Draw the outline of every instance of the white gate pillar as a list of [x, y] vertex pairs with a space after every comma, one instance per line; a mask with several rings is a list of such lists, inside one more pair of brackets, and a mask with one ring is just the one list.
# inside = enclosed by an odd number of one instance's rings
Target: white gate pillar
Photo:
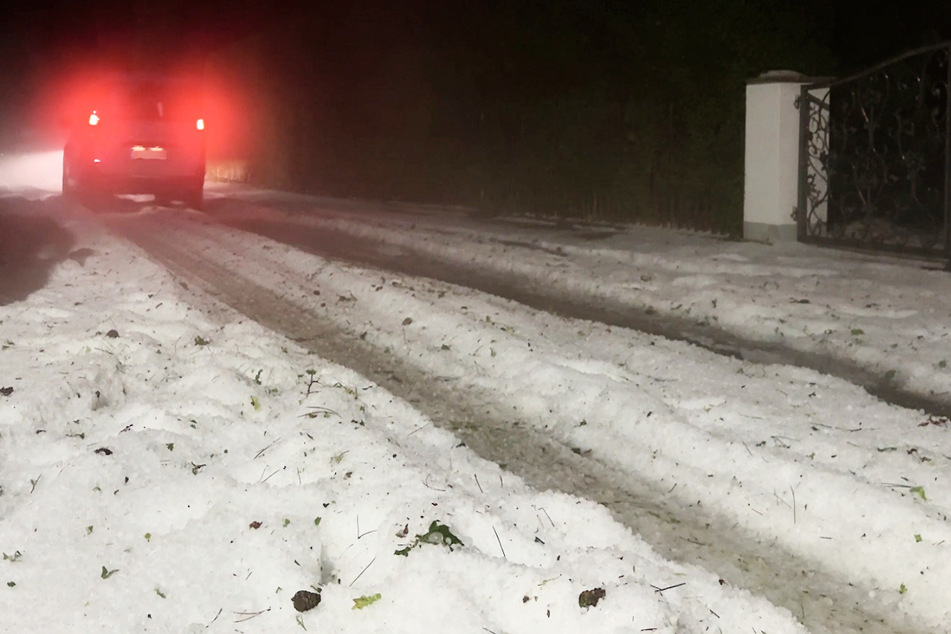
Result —
[[796, 102], [801, 86], [815, 81], [793, 71], [770, 71], [748, 82], [746, 92], [744, 201], [744, 238], [752, 241], [771, 242], [796, 241], [797, 227], [793, 214], [798, 195], [799, 133], [800, 117]]

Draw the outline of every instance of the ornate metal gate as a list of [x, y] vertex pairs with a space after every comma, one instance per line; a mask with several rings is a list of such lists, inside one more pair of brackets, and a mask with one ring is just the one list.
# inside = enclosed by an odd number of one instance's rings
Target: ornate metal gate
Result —
[[949, 211], [951, 204], [951, 142], [951, 106], [948, 93], [951, 82], [951, 42], [910, 52], [852, 77], [803, 86], [800, 97], [800, 143], [799, 198], [796, 213], [799, 240], [803, 241], [871, 249], [885, 249], [951, 259]]

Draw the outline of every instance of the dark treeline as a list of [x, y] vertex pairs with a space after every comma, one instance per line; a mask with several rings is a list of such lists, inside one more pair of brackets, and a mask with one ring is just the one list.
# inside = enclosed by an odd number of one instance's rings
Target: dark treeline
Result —
[[[942, 34], [935, 19], [919, 8], [894, 21], [889, 31], [868, 12], [876, 2], [809, 0], [726, 0], [705, 2], [594, 0], [443, 2], [354, 2], [316, 2], [307, 10], [292, 11], [262, 32], [218, 51], [210, 67], [237, 76], [247, 86], [254, 130], [249, 156], [258, 181], [321, 194], [473, 205], [488, 210], [659, 223], [738, 233], [742, 224], [744, 101], [746, 80], [770, 69], [791, 69], [815, 75], [831, 75], [877, 61]], [[894, 12], [893, 3], [882, 2], [882, 11]]]

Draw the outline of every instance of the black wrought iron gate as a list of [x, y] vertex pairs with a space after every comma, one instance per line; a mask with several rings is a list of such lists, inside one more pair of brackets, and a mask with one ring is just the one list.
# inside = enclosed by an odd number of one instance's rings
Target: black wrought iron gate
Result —
[[800, 111], [799, 198], [796, 213], [800, 241], [873, 249], [885, 249], [950, 259], [951, 163], [951, 106], [948, 93], [951, 82], [951, 42], [912, 51], [852, 77], [802, 86], [799, 104]]

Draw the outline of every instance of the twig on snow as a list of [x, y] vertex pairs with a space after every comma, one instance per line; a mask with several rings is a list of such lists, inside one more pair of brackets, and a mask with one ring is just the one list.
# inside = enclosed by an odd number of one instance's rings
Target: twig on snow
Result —
[[420, 431], [430, 426], [431, 424], [432, 423], [427, 423], [418, 427], [407, 435], [411, 436]]
[[792, 496], [793, 504], [792, 508], [793, 512], [794, 526], [797, 522], [796, 501], [794, 487], [790, 486]]
[[341, 416], [337, 412], [329, 408], [320, 406], [310, 406], [308, 409], [312, 411], [301, 415], [299, 417], [315, 418], [319, 415], [331, 415], [335, 416], [339, 418]]
[[375, 561], [376, 557], [374, 557], [360, 573], [352, 580], [348, 587], [352, 587], [356, 582], [366, 571]]
[[280, 442], [282, 440], [279, 438], [274, 441], [262, 449], [255, 455], [253, 459], [256, 459], [260, 457], [270, 449]]
[[248, 621], [260, 615], [270, 611], [272, 609], [270, 607], [257, 612], [237, 612], [233, 613], [238, 617], [234, 622], [238, 623]]
[[319, 379], [315, 378], [316, 372], [312, 370], [308, 370], [309, 379], [308, 384], [306, 388], [305, 398], [313, 393], [316, 393], [316, 391], [312, 391], [313, 386], [320, 385]]
[[776, 446], [784, 449], [788, 449], [791, 447], [791, 443], [796, 440], [791, 438], [777, 435], [773, 435], [771, 438]]
[[359, 517], [358, 515], [356, 519], [357, 527], [357, 540], [359, 540], [363, 537], [370, 534], [377, 532], [378, 529], [372, 529], [363, 533], [360, 532]]
[[788, 507], [790, 507], [790, 505], [787, 501], [780, 497], [776, 491], [774, 489], [774, 496], [777, 501], [787, 506]]
[[499, 536], [494, 526], [493, 527], [493, 531], [496, 537], [499, 546], [503, 556], [503, 558], [507, 560], [507, 556], [506, 555]]
[[[281, 471], [283, 470], [281, 469], [277, 469], [274, 471], [269, 475], [261, 480], [261, 484], [265, 483], [272, 477]], [[262, 477], [264, 472], [264, 471], [262, 471]], [[266, 470], [267, 467], [265, 467], [265, 471]]]
[[433, 475], [429, 473], [423, 483], [427, 488], [440, 492], [444, 492], [448, 489], [444, 488], [440, 488], [433, 486], [432, 487], [429, 483], [429, 478]]

